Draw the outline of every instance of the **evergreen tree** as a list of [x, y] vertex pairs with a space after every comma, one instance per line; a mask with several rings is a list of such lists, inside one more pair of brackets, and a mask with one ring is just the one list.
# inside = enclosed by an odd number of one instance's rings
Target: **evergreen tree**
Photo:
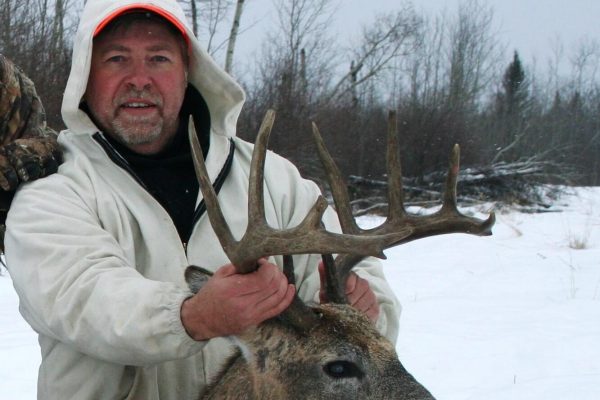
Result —
[[498, 151], [493, 160], [505, 159], [506, 160], [512, 160], [520, 158], [526, 150], [527, 144], [525, 138], [528, 133], [528, 123], [530, 107], [531, 103], [527, 79], [521, 61], [517, 52], [515, 51], [511, 62], [506, 69], [502, 78], [501, 87], [496, 96], [496, 106], [495, 127], [494, 131], [495, 141]]
[[508, 117], [515, 118], [523, 117], [528, 107], [529, 99], [529, 89], [526, 80], [526, 75], [517, 51], [515, 51], [512, 61], [507, 68], [504, 74], [502, 82], [502, 91], [499, 96], [500, 104], [499, 104], [501, 113]]

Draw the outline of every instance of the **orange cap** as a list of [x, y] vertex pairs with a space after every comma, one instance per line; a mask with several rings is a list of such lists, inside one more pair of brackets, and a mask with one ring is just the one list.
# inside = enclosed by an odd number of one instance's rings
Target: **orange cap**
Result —
[[189, 44], [189, 39], [184, 26], [174, 15], [159, 7], [149, 4], [139, 3], [135, 3], [116, 9], [103, 20], [99, 23], [94, 32], [93, 37], [95, 37], [112, 21], [116, 18], [122, 15], [135, 10], [149, 11], [164, 18], [177, 28], [181, 33], [188, 44]]

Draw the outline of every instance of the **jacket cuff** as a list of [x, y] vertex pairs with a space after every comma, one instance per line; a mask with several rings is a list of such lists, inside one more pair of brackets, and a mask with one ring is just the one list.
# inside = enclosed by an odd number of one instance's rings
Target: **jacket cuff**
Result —
[[171, 319], [169, 322], [172, 334], [180, 340], [182, 350], [186, 355], [190, 356], [202, 351], [202, 350], [208, 341], [198, 341], [189, 336], [183, 324], [181, 317], [181, 308], [185, 300], [193, 296], [192, 291], [184, 291], [173, 297], [172, 302], [167, 306], [170, 312]]

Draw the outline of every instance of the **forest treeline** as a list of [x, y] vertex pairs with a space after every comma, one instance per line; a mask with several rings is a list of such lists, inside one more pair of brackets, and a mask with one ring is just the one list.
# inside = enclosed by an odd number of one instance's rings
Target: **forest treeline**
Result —
[[[463, 166], [489, 171], [518, 166], [518, 171], [536, 183], [557, 183], [600, 186], [600, 81], [597, 74], [600, 58], [600, 45], [596, 39], [583, 39], [566, 50], [557, 39], [552, 56], [544, 68], [524, 63], [517, 48], [507, 48], [500, 40], [492, 8], [477, 0], [466, 0], [453, 12], [433, 16], [420, 14], [410, 2], [399, 2], [395, 12], [379, 16], [365, 26], [356, 28], [357, 35], [352, 43], [342, 42], [331, 27], [336, 15], [335, 2], [328, 0], [273, 0], [277, 12], [264, 39], [255, 45], [255, 58], [243, 60], [235, 57], [235, 38], [245, 34], [243, 10], [261, 6], [251, 0], [189, 0], [180, 2], [188, 12], [198, 36], [218, 61], [223, 63], [247, 90], [248, 99], [238, 125], [238, 135], [252, 141], [267, 109], [275, 108], [277, 116], [270, 147], [295, 162], [304, 174], [317, 179], [321, 177], [311, 134], [311, 120], [316, 122], [329, 148], [344, 174], [377, 180], [385, 176], [385, 139], [388, 109], [398, 113], [403, 173], [418, 182], [445, 168], [453, 143], [461, 144]], [[50, 127], [61, 130], [60, 103], [70, 65], [72, 43], [83, 0], [3, 0], [0, 10], [0, 52], [18, 64], [35, 83], [45, 106]]]

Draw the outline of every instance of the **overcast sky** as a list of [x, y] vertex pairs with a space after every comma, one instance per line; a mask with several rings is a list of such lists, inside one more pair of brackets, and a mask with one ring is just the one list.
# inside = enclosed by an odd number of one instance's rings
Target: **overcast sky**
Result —
[[[539, 66], [545, 65], [552, 52], [552, 44], [559, 36], [566, 52], [585, 38], [600, 41], [600, 0], [478, 0], [493, 7], [495, 25], [510, 53], [516, 48], [524, 61], [530, 62], [535, 58]], [[401, 0], [334, 0], [338, 5], [334, 28], [342, 40], [360, 31], [361, 25], [370, 23], [376, 14], [397, 9], [405, 2]], [[274, 22], [276, 16], [272, 5], [274, 0], [248, 0], [242, 23], [242, 27], [252, 25], [240, 38], [238, 45], [238, 56], [243, 57], [256, 51], [253, 44], [260, 40], [268, 26]], [[412, 3], [417, 10], [433, 15], [445, 11], [454, 16], [461, 0], [413, 0]]]
[[[526, 58], [536, 57], [540, 63], [551, 53], [550, 49], [556, 37], [560, 37], [562, 42], [566, 49], [577, 45], [583, 38], [600, 40], [600, 0], [480, 0], [484, 4], [488, 4], [494, 9], [494, 18], [503, 37], [510, 49], [516, 49]], [[445, 7], [455, 11], [460, 0], [416, 0], [413, 4], [424, 9], [437, 12]], [[395, 3], [395, 0], [389, 0], [384, 3]]]

